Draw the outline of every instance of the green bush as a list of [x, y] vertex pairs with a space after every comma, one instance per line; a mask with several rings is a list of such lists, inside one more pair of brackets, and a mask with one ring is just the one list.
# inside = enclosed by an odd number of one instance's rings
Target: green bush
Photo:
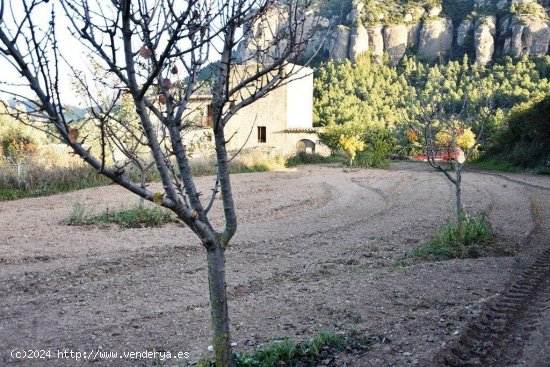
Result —
[[420, 247], [412, 251], [410, 257], [432, 257], [444, 259], [478, 257], [485, 251], [484, 247], [492, 242], [493, 238], [492, 232], [490, 227], [483, 216], [477, 217], [473, 217], [465, 215], [463, 219], [463, 231], [462, 235], [456, 223], [447, 222], [440, 228], [433, 232], [432, 240]]
[[329, 148], [333, 155], [335, 155], [342, 150], [340, 140], [342, 136], [360, 136], [362, 137], [365, 133], [365, 127], [360, 124], [354, 123], [346, 123], [341, 125], [337, 124], [332, 124], [325, 127], [319, 134], [320, 140]]
[[336, 155], [327, 157], [314, 153], [300, 153], [289, 157], [286, 162], [286, 167], [294, 167], [299, 165], [310, 164], [332, 163], [336, 163], [343, 162], [344, 158]]
[[378, 129], [369, 129], [365, 134], [363, 139], [365, 143], [365, 147], [364, 151], [358, 154], [356, 159], [356, 163], [358, 166], [375, 168], [387, 168], [389, 165], [389, 157], [397, 148], [399, 144], [397, 139], [391, 132], [386, 129]]

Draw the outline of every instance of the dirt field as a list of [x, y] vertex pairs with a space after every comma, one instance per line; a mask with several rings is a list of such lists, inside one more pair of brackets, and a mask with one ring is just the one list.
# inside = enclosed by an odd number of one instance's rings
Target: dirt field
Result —
[[[464, 173], [464, 203], [470, 212], [485, 213], [498, 237], [498, 256], [437, 262], [406, 259], [407, 253], [430, 237], [431, 231], [452, 215], [453, 187], [442, 175], [429, 171], [424, 164], [398, 163], [389, 170], [363, 170], [346, 174], [341, 168], [309, 166], [283, 172], [233, 175], [240, 229], [227, 253], [228, 287], [233, 338], [238, 350], [247, 350], [273, 339], [288, 337], [303, 340], [325, 330], [352, 336], [366, 336], [370, 342], [366, 352], [329, 362], [334, 365], [379, 366], [427, 365], [445, 347], [456, 342], [489, 303], [503, 292], [550, 244], [550, 177], [474, 172]], [[205, 252], [189, 230], [172, 224], [160, 229], [129, 229], [67, 226], [63, 224], [77, 201], [97, 211], [137, 203], [137, 198], [117, 187], [110, 186], [48, 197], [0, 203], [0, 365], [77, 365], [75, 359], [15, 360], [9, 355], [13, 349], [26, 350], [127, 352], [150, 350], [190, 353], [190, 358], [166, 363], [181, 366], [207, 355], [210, 335]], [[512, 332], [516, 352], [503, 365], [549, 366], [549, 310], [547, 306], [523, 327]], [[153, 360], [96, 358], [92, 365], [153, 365]], [[211, 177], [198, 180], [204, 192], [209, 191]], [[548, 291], [548, 273], [544, 279]]]

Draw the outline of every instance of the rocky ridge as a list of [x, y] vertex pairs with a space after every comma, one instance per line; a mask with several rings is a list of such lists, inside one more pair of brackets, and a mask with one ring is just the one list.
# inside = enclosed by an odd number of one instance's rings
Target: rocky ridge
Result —
[[[475, 58], [477, 64], [486, 65], [496, 57], [507, 55], [518, 57], [528, 54], [536, 56], [547, 55], [549, 51], [550, 37], [550, 5], [542, 5], [534, 0], [460, 0], [454, 3], [460, 6], [460, 1], [473, 10], [460, 19], [452, 19], [445, 10], [445, 2], [437, 4], [418, 1], [419, 6], [397, 6], [391, 15], [382, 9], [388, 5], [381, 1], [352, 0], [351, 12], [338, 16], [325, 14], [320, 10], [309, 12], [306, 27], [314, 36], [304, 48], [303, 56], [308, 57], [321, 48], [320, 53], [333, 60], [354, 59], [360, 54], [368, 52], [380, 61], [385, 57], [392, 63], [397, 63], [408, 51], [414, 53], [421, 59], [429, 61], [447, 56], [451, 51], [468, 53]], [[276, 38], [278, 33], [283, 31], [287, 23], [281, 16], [281, 11], [271, 11], [262, 21], [250, 27], [237, 55], [243, 60], [253, 58], [252, 53]], [[271, 29], [271, 35], [266, 37], [265, 29]], [[381, 10], [377, 11], [378, 3]]]

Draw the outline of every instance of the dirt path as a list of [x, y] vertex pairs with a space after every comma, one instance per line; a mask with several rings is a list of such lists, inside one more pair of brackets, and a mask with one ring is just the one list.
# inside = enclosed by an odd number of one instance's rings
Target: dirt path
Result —
[[[532, 262], [548, 237], [550, 208], [547, 196], [548, 178], [506, 177], [467, 172], [464, 177], [464, 202], [472, 212], [485, 213], [507, 251], [520, 255], [440, 262], [404, 261], [405, 255], [429, 237], [432, 229], [442, 224], [452, 211], [452, 186], [440, 175], [430, 172], [421, 164], [395, 164], [390, 171], [373, 170], [344, 173], [340, 168], [307, 166], [294, 171], [233, 175], [240, 229], [228, 253], [228, 286], [233, 337], [240, 351], [276, 338], [291, 337], [300, 340], [325, 330], [363, 337], [370, 342], [367, 353], [354, 357], [353, 366], [407, 365], [429, 360], [455, 342], [489, 304], [521, 274], [522, 266]], [[13, 348], [27, 349], [127, 351], [153, 350], [190, 352], [190, 359], [179, 361], [180, 365], [206, 355], [210, 337], [205, 254], [189, 230], [171, 224], [163, 229], [71, 228], [61, 223], [70, 214], [73, 202], [83, 202], [98, 212], [137, 200], [117, 187], [104, 187], [49, 197], [0, 203], [0, 365], [75, 365], [75, 360], [13, 360], [9, 355]], [[153, 365], [151, 360], [130, 359], [99, 359], [93, 365]], [[526, 362], [536, 339], [523, 336]], [[202, 178], [197, 185], [207, 192], [212, 178]]]

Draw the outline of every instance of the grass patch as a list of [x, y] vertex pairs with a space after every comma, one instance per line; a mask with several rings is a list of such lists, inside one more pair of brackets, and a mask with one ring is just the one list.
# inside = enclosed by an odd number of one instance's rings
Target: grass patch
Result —
[[446, 222], [441, 228], [434, 230], [432, 240], [412, 251], [409, 256], [415, 257], [445, 259], [458, 258], [475, 258], [480, 256], [486, 252], [487, 245], [491, 244], [493, 239], [491, 228], [483, 216], [477, 217], [472, 217], [465, 215], [463, 220], [464, 226], [463, 236], [461, 235], [457, 225], [454, 223]]
[[168, 211], [160, 207], [137, 206], [129, 208], [121, 208], [114, 210], [107, 209], [104, 213], [98, 214], [91, 214], [83, 204], [75, 204], [72, 212], [64, 224], [77, 226], [90, 225], [101, 225], [116, 224], [122, 228], [133, 228], [160, 227], [164, 224], [176, 221], [175, 217]]
[[[348, 343], [345, 337], [329, 332], [321, 332], [318, 336], [308, 341], [297, 344], [291, 339], [287, 339], [272, 342], [264, 346], [249, 353], [235, 353], [236, 365], [239, 367], [264, 367], [287, 366], [316, 366], [320, 365], [321, 361], [328, 358], [332, 358], [337, 354], [345, 350]], [[214, 361], [210, 360], [203, 360], [198, 363], [197, 367], [211, 367], [215, 366]]]

